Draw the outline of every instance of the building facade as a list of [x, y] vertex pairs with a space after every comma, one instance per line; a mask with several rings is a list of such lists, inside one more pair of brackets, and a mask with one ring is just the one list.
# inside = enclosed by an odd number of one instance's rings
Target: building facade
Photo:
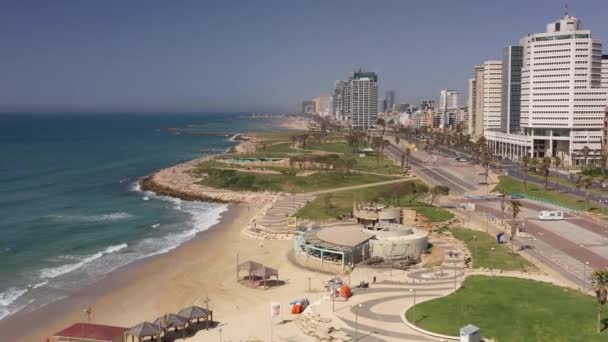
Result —
[[500, 130], [507, 133], [518, 132], [520, 127], [521, 83], [521, 71], [523, 64], [523, 47], [519, 46], [510, 46], [503, 49], [502, 66], [501, 117], [501, 126]]
[[565, 165], [582, 165], [584, 158], [581, 150], [587, 146], [592, 152], [589, 158], [598, 158], [601, 150], [606, 105], [608, 100], [608, 92], [602, 87], [602, 43], [592, 37], [591, 30], [584, 30], [579, 19], [566, 15], [558, 20], [547, 25], [546, 32], [531, 34], [521, 39], [520, 44], [523, 48], [523, 61], [521, 81], [521, 134], [513, 134], [498, 132], [485, 132], [490, 144], [497, 153], [509, 158], [518, 159], [524, 154], [534, 157], [560, 157]]
[[347, 81], [337, 81], [334, 92], [334, 117], [338, 120], [348, 124], [352, 129], [363, 130], [370, 128], [376, 123], [378, 116], [378, 81], [377, 74], [373, 72], [364, 72], [360, 70], [353, 73], [353, 74]]
[[331, 109], [332, 103], [331, 96], [327, 94], [321, 94], [321, 95], [314, 99], [313, 101], [315, 105], [315, 113], [320, 116], [325, 117], [330, 115], [331, 113]]
[[496, 131], [501, 129], [502, 102], [502, 61], [495, 60], [484, 62], [483, 79], [483, 131]]
[[385, 110], [383, 111], [393, 111], [396, 103], [396, 93], [394, 90], [390, 90], [385, 92], [385, 99], [384, 97], [385, 105]]
[[469, 80], [469, 92], [468, 105], [469, 109], [468, 122], [468, 129], [470, 136], [476, 139], [484, 135], [484, 120], [483, 116], [484, 112], [484, 68], [483, 64], [474, 67], [474, 77]]

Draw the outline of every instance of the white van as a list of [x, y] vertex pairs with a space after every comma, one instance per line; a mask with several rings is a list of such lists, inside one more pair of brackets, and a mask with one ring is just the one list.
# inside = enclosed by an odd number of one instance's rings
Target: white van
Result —
[[538, 216], [540, 220], [548, 221], [553, 220], [563, 220], [564, 216], [562, 211], [541, 211]]

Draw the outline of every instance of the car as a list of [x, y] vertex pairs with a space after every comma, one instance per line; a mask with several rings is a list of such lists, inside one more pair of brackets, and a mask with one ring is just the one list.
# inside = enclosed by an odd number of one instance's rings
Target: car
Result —
[[562, 211], [541, 211], [538, 216], [540, 220], [546, 221], [555, 220], [563, 220], [564, 216]]
[[526, 197], [521, 194], [513, 194], [509, 196], [509, 198], [514, 199], [522, 199]]
[[463, 157], [459, 157], [455, 159], [459, 162], [467, 162], [469, 161], [465, 158]]

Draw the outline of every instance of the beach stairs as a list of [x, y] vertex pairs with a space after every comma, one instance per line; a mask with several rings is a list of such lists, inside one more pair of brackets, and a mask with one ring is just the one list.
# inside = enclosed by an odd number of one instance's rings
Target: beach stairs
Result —
[[289, 217], [294, 215], [300, 209], [315, 198], [315, 195], [305, 194], [278, 194], [257, 216], [252, 219], [247, 227], [243, 230], [242, 235], [249, 238], [276, 239], [291, 239], [295, 232], [295, 227], [289, 227]]

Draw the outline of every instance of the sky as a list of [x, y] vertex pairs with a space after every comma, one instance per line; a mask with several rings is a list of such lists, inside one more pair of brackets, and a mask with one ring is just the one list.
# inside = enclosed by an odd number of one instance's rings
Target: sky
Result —
[[[394, 88], [399, 102], [417, 103], [425, 98], [436, 99], [441, 88], [461, 90], [461, 106], [466, 103], [467, 79], [471, 77], [473, 66], [489, 59], [500, 59], [502, 47], [518, 42], [526, 33], [543, 32], [546, 24], [565, 14], [565, 1], [549, 0], [327, 0], [323, 1], [267, 0], [222, 1], [114, 0], [83, 1], [79, 0], [2, 0], [0, 7], [0, 110], [9, 111], [53, 110], [146, 111], [249, 111], [266, 112], [297, 111], [302, 101], [331, 91], [336, 80], [345, 78], [357, 67], [379, 73], [380, 93]], [[580, 19], [596, 38], [608, 42], [608, 0], [570, 0], [569, 12]]]

